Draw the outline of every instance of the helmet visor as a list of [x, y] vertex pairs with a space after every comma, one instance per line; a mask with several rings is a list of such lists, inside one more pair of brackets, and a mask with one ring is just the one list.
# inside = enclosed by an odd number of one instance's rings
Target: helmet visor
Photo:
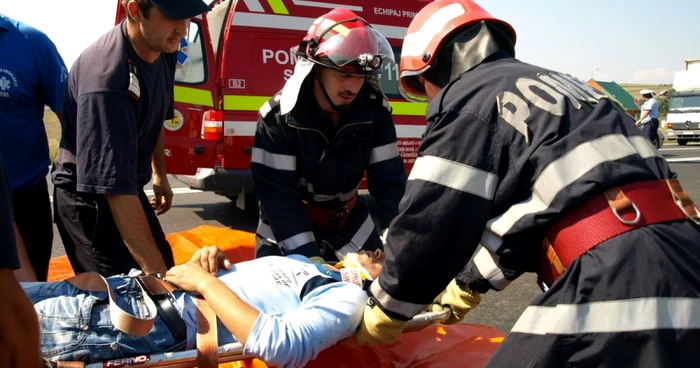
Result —
[[373, 74], [379, 73], [384, 63], [395, 63], [394, 54], [388, 41], [380, 32], [369, 26], [353, 28], [346, 28], [342, 23], [336, 25], [326, 33], [324, 40], [319, 46], [314, 55], [317, 60], [328, 59], [333, 65], [351, 72]]

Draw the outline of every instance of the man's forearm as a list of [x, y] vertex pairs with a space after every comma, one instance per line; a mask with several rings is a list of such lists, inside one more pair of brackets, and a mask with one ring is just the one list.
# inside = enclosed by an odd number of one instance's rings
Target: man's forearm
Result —
[[141, 205], [139, 198], [135, 195], [106, 195], [110, 209], [123, 240], [131, 254], [144, 272], [148, 274], [153, 273], [159, 273], [163, 276], [167, 270], [165, 263], [161, 254], [155, 243], [153, 236], [144, 211]]
[[38, 320], [32, 304], [15, 278], [11, 269], [0, 269], [0, 287], [6, 300], [0, 304], [0, 365], [15, 367], [39, 367], [43, 366], [41, 357]]
[[219, 319], [241, 344], [245, 345], [248, 339], [250, 333], [260, 313], [242, 300], [230, 289], [224, 283], [212, 276], [208, 276], [202, 283], [198, 291], [210, 305]]
[[165, 157], [165, 137], [164, 128], [161, 128], [160, 135], [155, 148], [152, 155], [152, 167], [153, 173], [160, 176], [166, 176]]
[[651, 112], [647, 111], [643, 111], [641, 114], [639, 120], [638, 118], [638, 122], [640, 122], [646, 118], [649, 114]]

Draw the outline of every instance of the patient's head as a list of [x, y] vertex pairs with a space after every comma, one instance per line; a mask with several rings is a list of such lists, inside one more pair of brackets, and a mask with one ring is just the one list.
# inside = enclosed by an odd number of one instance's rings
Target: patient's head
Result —
[[373, 279], [378, 277], [381, 272], [384, 263], [385, 255], [383, 251], [378, 249], [379, 250], [371, 251], [363, 250], [356, 253], [349, 253], [344, 260], [345, 267], [355, 267], [358, 265], [364, 268], [371, 277]]

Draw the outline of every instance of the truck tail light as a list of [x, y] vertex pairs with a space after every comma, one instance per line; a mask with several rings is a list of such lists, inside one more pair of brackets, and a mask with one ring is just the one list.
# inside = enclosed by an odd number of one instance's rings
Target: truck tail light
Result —
[[224, 136], [223, 123], [223, 111], [219, 110], [209, 110], [204, 113], [203, 118], [201, 134], [202, 139], [211, 140], [222, 140]]

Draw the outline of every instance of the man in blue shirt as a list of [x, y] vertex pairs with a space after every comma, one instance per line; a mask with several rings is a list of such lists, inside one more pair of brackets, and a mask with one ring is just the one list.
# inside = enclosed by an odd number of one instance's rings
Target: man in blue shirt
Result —
[[[195, 253], [189, 262], [170, 269], [164, 279], [182, 288], [171, 295], [177, 321], [166, 322], [159, 311], [153, 326], [146, 336], [130, 336], [119, 331], [113, 326], [105, 293], [82, 291], [66, 281], [49, 283], [28, 283], [22, 284], [39, 316], [42, 333], [41, 348], [45, 358], [55, 361], [103, 361], [151, 353], [194, 348], [196, 341], [196, 309], [194, 295], [202, 295], [218, 317], [218, 345], [239, 342], [244, 345], [244, 353], [258, 358], [275, 367], [303, 367], [323, 350], [353, 335], [359, 324], [367, 297], [362, 280], [370, 280], [380, 273], [384, 258], [382, 250], [349, 254], [341, 265], [315, 264], [302, 255], [264, 257], [233, 265], [217, 247], [206, 247]], [[109, 277], [108, 281], [117, 294], [117, 305], [138, 316], [138, 285], [130, 286], [128, 275]]]
[[641, 127], [644, 133], [655, 146], [657, 146], [658, 133], [657, 132], [659, 125], [658, 116], [659, 118], [658, 104], [657, 100], [653, 97], [654, 92], [650, 90], [640, 90], [640, 93], [643, 97], [645, 101], [641, 108], [641, 116], [635, 123], [636, 125]]
[[45, 34], [30, 26], [0, 14], [0, 65], [0, 153], [4, 156], [12, 189], [15, 222], [23, 239], [38, 280], [46, 280], [53, 239], [52, 217], [46, 178], [50, 164], [48, 143], [43, 118], [46, 105], [56, 112], [60, 112], [62, 106], [64, 87], [68, 72], [55, 46]]

